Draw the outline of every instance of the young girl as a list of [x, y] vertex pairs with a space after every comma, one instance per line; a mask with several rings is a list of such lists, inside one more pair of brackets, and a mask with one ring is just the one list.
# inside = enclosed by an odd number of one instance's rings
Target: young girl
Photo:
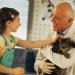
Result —
[[34, 48], [32, 47], [36, 48], [44, 46], [51, 43], [53, 41], [49, 39], [45, 40], [38, 40], [34, 41], [22, 40], [19, 38], [15, 37], [9, 33], [14, 32], [16, 32], [18, 28], [20, 25], [20, 21], [19, 12], [16, 10], [12, 8], [4, 7], [0, 9], [0, 75], [6, 75], [10, 74], [15, 75], [15, 74], [19, 75], [23, 75], [24, 74], [24, 70], [23, 67], [19, 67], [11, 68], [11, 67], [13, 60], [15, 47], [16, 45], [24, 48]]

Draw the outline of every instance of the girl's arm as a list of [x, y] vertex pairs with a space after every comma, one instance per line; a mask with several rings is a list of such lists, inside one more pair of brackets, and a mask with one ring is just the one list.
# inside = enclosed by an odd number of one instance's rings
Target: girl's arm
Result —
[[45, 40], [35, 40], [37, 41], [24, 40], [17, 38], [17, 46], [19, 46], [25, 48], [36, 48], [45, 47], [43, 46], [49, 45], [55, 42], [57, 38], [62, 38], [64, 37], [60, 35], [56, 35], [55, 33], [55, 35]]
[[17, 39], [17, 46], [19, 46], [25, 48], [39, 48], [44, 46], [49, 45], [56, 41], [57, 38], [64, 38], [62, 36], [58, 35], [54, 35], [54, 36], [45, 40], [39, 40], [33, 41], [27, 40]]
[[11, 68], [5, 66], [0, 64], [0, 73], [5, 73], [10, 74], [19, 75], [24, 74], [24, 68], [21, 67]]
[[4, 66], [0, 64], [0, 72], [3, 73], [10, 73], [11, 74], [12, 73], [12, 69]]
[[19, 46], [25, 48], [39, 48], [52, 43], [52, 40], [51, 39], [43, 40], [38, 40], [34, 41], [26, 40], [18, 39], [17, 42], [17, 46]]

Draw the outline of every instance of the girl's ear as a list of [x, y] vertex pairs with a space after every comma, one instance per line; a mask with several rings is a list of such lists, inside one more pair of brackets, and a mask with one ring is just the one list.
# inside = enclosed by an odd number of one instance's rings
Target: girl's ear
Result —
[[11, 23], [11, 21], [7, 21], [6, 24], [6, 25], [10, 25]]

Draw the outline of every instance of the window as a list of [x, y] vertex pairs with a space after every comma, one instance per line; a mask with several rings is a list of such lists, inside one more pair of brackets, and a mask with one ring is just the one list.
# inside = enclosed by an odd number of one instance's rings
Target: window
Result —
[[13, 34], [15, 35], [21, 37], [19, 38], [23, 38], [26, 39], [27, 33], [27, 24], [28, 20], [27, 22], [28, 18], [28, 0], [0, 0], [0, 8], [3, 7], [9, 7], [14, 8], [20, 12], [20, 19], [21, 25], [17, 32]]

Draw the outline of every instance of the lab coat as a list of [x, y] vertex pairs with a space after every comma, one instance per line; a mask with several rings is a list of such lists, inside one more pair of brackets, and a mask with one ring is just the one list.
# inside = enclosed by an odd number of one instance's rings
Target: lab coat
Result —
[[[64, 75], [75, 75], [75, 48], [71, 48], [70, 52], [69, 50], [70, 56], [70, 58], [67, 58], [63, 55], [56, 53], [52, 52], [51, 48], [52, 50], [52, 46], [50, 45], [48, 46], [47, 46], [41, 49], [40, 47], [40, 51], [39, 49], [35, 62], [34, 67], [37, 73], [37, 75], [42, 75], [42, 71], [40, 74], [39, 69], [39, 65], [38, 67], [39, 61], [40, 61], [44, 59], [48, 59], [49, 60], [54, 64], [63, 69], [66, 69], [66, 74]], [[69, 29], [68, 31], [64, 37], [67, 37], [65, 38], [70, 37], [71, 40], [75, 41], [75, 20], [72, 25]]]

